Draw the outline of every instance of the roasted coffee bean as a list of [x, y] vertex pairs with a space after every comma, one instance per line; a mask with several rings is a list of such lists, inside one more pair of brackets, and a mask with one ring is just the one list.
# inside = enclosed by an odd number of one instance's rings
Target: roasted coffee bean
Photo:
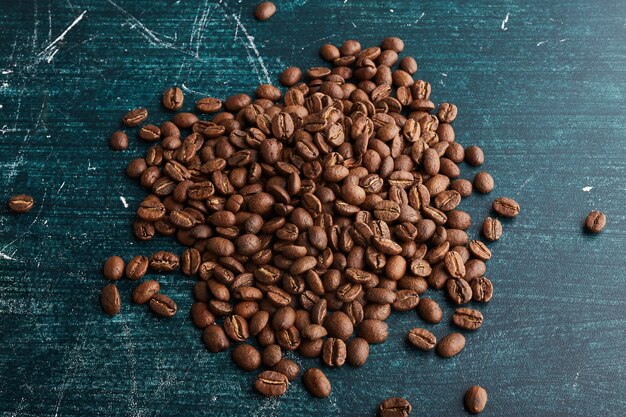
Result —
[[424, 329], [420, 328], [413, 328], [408, 332], [407, 337], [410, 344], [418, 349], [425, 351], [430, 350], [434, 348], [437, 342], [436, 337], [430, 332]]
[[482, 149], [477, 146], [470, 146], [465, 149], [465, 162], [472, 166], [481, 166], [484, 162], [484, 155]]
[[478, 259], [471, 259], [465, 263], [466, 273], [464, 279], [469, 282], [477, 278], [484, 275], [486, 271], [486, 264], [482, 261]]
[[232, 358], [234, 363], [236, 364], [242, 369], [246, 371], [253, 371], [257, 369], [261, 366], [261, 354], [252, 346], [248, 344], [244, 343], [236, 346], [232, 353]]
[[160, 251], [155, 253], [151, 256], [150, 262], [150, 266], [154, 271], [159, 272], [168, 272], [173, 271], [177, 269], [179, 265], [179, 259], [177, 255], [170, 252], [164, 251]]
[[262, 357], [262, 362], [264, 366], [268, 367], [272, 367], [278, 363], [282, 358], [282, 352], [280, 346], [276, 344], [266, 346], [263, 350]]
[[482, 325], [483, 321], [483, 316], [480, 311], [468, 308], [456, 308], [452, 316], [452, 323], [456, 325], [456, 326], [465, 330], [477, 330]]
[[339, 367], [343, 366], [346, 360], [346, 345], [344, 341], [336, 338], [331, 337], [326, 339], [323, 346], [322, 357], [323, 361], [327, 366], [332, 367]]
[[160, 289], [160, 285], [157, 281], [153, 280], [149, 280], [143, 282], [137, 286], [134, 290], [132, 294], [132, 299], [134, 303], [139, 304], [145, 304], [158, 293]]
[[491, 250], [482, 242], [478, 240], [472, 240], [469, 244], [468, 248], [470, 252], [474, 257], [483, 261], [487, 261], [491, 258], [492, 254]]
[[478, 414], [482, 412], [486, 406], [488, 399], [488, 395], [485, 389], [482, 387], [476, 385], [470, 387], [466, 392], [464, 399], [464, 404], [467, 411], [473, 414]]
[[255, 384], [255, 389], [261, 394], [265, 396], [279, 396], [284, 394], [287, 390], [289, 383], [287, 377], [279, 372], [271, 371], [263, 371], [257, 376]]
[[168, 318], [172, 317], [176, 314], [177, 310], [177, 304], [170, 298], [160, 293], [153, 296], [149, 301], [149, 306], [152, 311], [159, 316]]
[[429, 323], [435, 324], [440, 322], [443, 317], [443, 313], [437, 302], [429, 298], [422, 298], [417, 306], [417, 312], [421, 319]]
[[279, 78], [280, 83], [285, 86], [290, 87], [294, 85], [299, 82], [302, 76], [302, 71], [297, 67], [289, 67], [283, 71]]
[[520, 207], [518, 203], [514, 200], [506, 197], [501, 197], [493, 201], [492, 207], [495, 212], [501, 216], [505, 217], [510, 218], [516, 217], [520, 211]]
[[454, 356], [458, 354], [465, 346], [465, 338], [462, 334], [458, 333], [450, 333], [439, 341], [437, 344], [436, 349], [437, 354], [445, 358], [449, 358]]
[[224, 322], [224, 330], [230, 339], [236, 342], [240, 342], [245, 341], [249, 336], [248, 322], [242, 317], [238, 315], [227, 316]]
[[125, 273], [127, 278], [134, 281], [138, 280], [144, 276], [148, 270], [149, 262], [147, 256], [137, 255], [130, 260], [126, 266]]
[[199, 112], [204, 113], [214, 113], [222, 109], [222, 104], [221, 100], [216, 98], [210, 97], [205, 97], [200, 99], [196, 103], [196, 108]]
[[473, 188], [478, 192], [482, 194], [490, 193], [494, 187], [494, 181], [492, 177], [489, 173], [482, 171], [484, 172], [479, 172], [475, 175], [474, 179]]
[[228, 349], [230, 346], [230, 342], [223, 329], [220, 325], [216, 324], [212, 324], [206, 327], [203, 333], [203, 341], [209, 350], [214, 353], [222, 351]]
[[140, 219], [145, 220], [151, 222], [155, 222], [165, 216], [166, 212], [165, 206], [162, 203], [158, 198], [146, 198], [141, 202], [139, 207], [137, 211], [137, 215]]
[[412, 410], [412, 406], [406, 399], [402, 398], [389, 398], [381, 402], [378, 413], [379, 417], [408, 417]]
[[195, 302], [191, 308], [191, 315], [192, 321], [197, 328], [203, 329], [215, 323], [215, 317], [210, 311], [206, 303], [202, 302]]
[[178, 87], [171, 87], [163, 92], [162, 97], [162, 103], [165, 108], [172, 111], [176, 111], [181, 109], [183, 105], [184, 101], [184, 95], [182, 90]]
[[501, 223], [497, 218], [487, 217], [484, 221], [482, 230], [483, 234], [487, 240], [492, 241], [496, 241], [501, 238], [502, 232], [502, 227]]
[[194, 275], [198, 273], [201, 262], [201, 254], [197, 249], [193, 248], [189, 248], [184, 251], [181, 257], [180, 262], [181, 266], [181, 270], [184, 274], [189, 276]]
[[331, 386], [330, 382], [326, 376], [321, 369], [315, 368], [310, 368], [302, 375], [303, 383], [308, 392], [312, 395], [318, 398], [326, 398], [330, 396], [331, 392]]
[[369, 354], [369, 344], [364, 338], [356, 337], [349, 342], [346, 349], [346, 358], [348, 363], [353, 366], [358, 367], [364, 365], [368, 358]]
[[122, 117], [122, 122], [125, 126], [130, 127], [135, 127], [139, 125], [145, 121], [148, 117], [148, 113], [147, 109], [143, 108], [139, 108], [130, 111]]
[[449, 251], [444, 258], [444, 263], [448, 272], [452, 277], [457, 278], [463, 278], [465, 275], [465, 266], [463, 260], [458, 252], [453, 251]]
[[300, 373], [300, 368], [298, 364], [291, 360], [283, 358], [277, 363], [273, 366], [271, 370], [278, 372], [286, 376], [290, 382], [296, 379]]
[[117, 288], [114, 284], [109, 284], [102, 288], [101, 295], [101, 305], [104, 312], [112, 316], [116, 315], [120, 312], [121, 308], [121, 301], [119, 292]]
[[115, 131], [111, 136], [109, 142], [110, 147], [114, 150], [124, 150], [128, 148], [128, 137], [125, 132], [119, 131]]
[[327, 316], [324, 322], [324, 326], [327, 330], [330, 337], [338, 338], [344, 341], [348, 340], [352, 334], [354, 330], [354, 326], [348, 315], [346, 313], [339, 311], [334, 311]]
[[459, 305], [468, 303], [472, 298], [472, 290], [469, 284], [464, 280], [460, 278], [450, 278], [446, 283], [447, 292], [449, 297], [455, 304]]
[[298, 330], [294, 326], [290, 327], [291, 328], [276, 331], [276, 335], [278, 343], [281, 347], [287, 350], [296, 350], [299, 346], [301, 342], [301, 337]]
[[604, 228], [606, 224], [606, 215], [600, 211], [594, 210], [589, 213], [585, 220], [585, 226], [587, 230], [592, 233], [597, 233], [601, 232]]
[[484, 302], [489, 302], [493, 295], [493, 285], [491, 281], [484, 276], [473, 279], [470, 284], [472, 292], [472, 297], [475, 301]]
[[113, 280], [118, 280], [122, 278], [124, 274], [125, 264], [122, 258], [118, 256], [110, 256], [105, 262], [103, 268], [103, 274], [106, 279]]
[[366, 340], [369, 344], [376, 343], [383, 343], [387, 339], [388, 335], [388, 325], [384, 321], [372, 319], [367, 319], [362, 322], [359, 326], [358, 331], [358, 336]]
[[276, 5], [270, 1], [266, 1], [261, 3], [256, 7], [255, 12], [255, 18], [258, 20], [264, 21], [268, 19], [273, 16], [276, 11]]
[[412, 289], [404, 289], [396, 292], [396, 300], [393, 304], [393, 309], [397, 311], [408, 311], [414, 309], [419, 303], [419, 294], [416, 290]]

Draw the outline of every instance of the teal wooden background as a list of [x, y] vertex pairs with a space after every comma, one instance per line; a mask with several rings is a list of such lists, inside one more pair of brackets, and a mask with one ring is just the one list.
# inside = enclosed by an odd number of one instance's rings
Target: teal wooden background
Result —
[[[0, 210], [0, 416], [238, 416], [373, 415], [379, 401], [394, 394], [410, 399], [418, 416], [464, 415], [461, 396], [471, 384], [485, 385], [491, 398], [485, 416], [622, 416], [626, 414], [626, 293], [624, 288], [626, 233], [626, 3], [621, 0], [579, 1], [424, 1], [278, 0], [279, 11], [269, 22], [252, 19], [253, 1], [3, 0], [0, 13], [0, 200], [22, 191], [34, 195], [38, 205], [29, 215], [16, 216]], [[312, 399], [297, 382], [282, 399], [262, 399], [251, 388], [254, 375], [236, 369], [226, 354], [208, 354], [186, 313], [192, 301], [191, 280], [175, 273], [159, 277], [165, 292], [178, 302], [182, 312], [172, 320], [158, 320], [145, 309], [129, 304], [130, 282], [119, 283], [125, 303], [122, 314], [110, 320], [98, 308], [102, 261], [110, 254], [148, 254], [159, 248], [181, 249], [169, 239], [135, 242], [129, 227], [144, 191], [122, 174], [127, 162], [147, 147], [133, 139], [127, 152], [109, 152], [106, 141], [126, 109], [147, 104], [154, 121], [160, 120], [159, 95], [165, 87], [176, 84], [186, 89], [188, 105], [204, 93], [219, 97], [253, 89], [259, 82], [274, 81], [285, 66], [319, 64], [317, 46], [353, 37], [372, 45], [388, 35], [399, 35], [420, 64], [419, 77], [432, 82], [434, 102], [453, 101], [461, 109], [455, 125], [460, 143], [481, 145], [487, 156], [486, 167], [497, 180], [492, 196], [473, 196], [461, 205], [479, 220], [487, 214], [490, 199], [499, 194], [514, 197], [523, 206], [520, 217], [507, 223], [488, 270], [497, 294], [484, 311], [485, 326], [470, 337], [463, 354], [449, 361], [411, 350], [403, 340], [407, 330], [421, 322], [413, 311], [392, 316], [389, 342], [374, 347], [364, 368], [328, 370], [334, 391], [329, 400]], [[580, 225], [591, 208], [606, 211], [609, 225], [600, 237], [584, 234]], [[450, 329], [445, 323], [433, 328], [440, 337]], [[464, 177], [475, 171], [464, 166]]]

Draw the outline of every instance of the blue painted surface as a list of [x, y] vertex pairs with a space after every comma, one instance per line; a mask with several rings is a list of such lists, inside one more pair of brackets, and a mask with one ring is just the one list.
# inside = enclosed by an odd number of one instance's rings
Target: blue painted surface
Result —
[[[36, 209], [22, 217], [0, 211], [0, 416], [183, 415], [236, 416], [373, 415], [379, 401], [391, 395], [409, 398], [418, 416], [464, 415], [461, 398], [468, 385], [481, 384], [490, 392], [487, 416], [620, 416], [626, 414], [626, 294], [624, 289], [626, 232], [626, 116], [626, 4], [622, 1], [396, 1], [278, 1], [279, 11], [269, 22], [252, 19], [253, 1], [33, 1], [4, 1], [0, 10], [0, 200], [22, 191], [37, 198]], [[317, 66], [317, 46], [354, 37], [373, 45], [386, 35], [400, 35], [420, 65], [419, 77], [432, 82], [434, 102], [453, 101], [461, 110], [454, 126], [460, 143], [481, 145], [488, 159], [484, 167], [492, 173], [497, 185], [492, 196], [474, 196], [461, 204], [476, 219], [484, 218], [494, 195], [512, 196], [522, 204], [521, 216], [504, 224], [505, 236], [492, 247], [496, 254], [487, 271], [495, 286], [495, 299], [482, 309], [487, 323], [471, 336], [463, 354], [450, 360], [414, 351], [403, 342], [407, 329], [421, 324], [414, 311], [391, 316], [389, 342], [374, 347], [364, 368], [328, 370], [334, 392], [329, 400], [312, 399], [297, 382], [282, 399], [262, 399], [250, 389], [254, 376], [232, 366], [227, 353], [208, 354], [185, 313], [191, 304], [191, 280], [175, 273], [159, 277], [166, 292], [177, 301], [183, 314], [165, 322], [129, 302], [130, 282], [119, 282], [125, 303], [122, 313], [111, 320], [99, 312], [100, 264], [110, 254], [148, 254], [159, 248], [181, 249], [164, 237], [144, 244], [134, 240], [129, 226], [143, 191], [122, 173], [127, 162], [148, 146], [132, 139], [129, 151], [114, 153], [107, 150], [107, 139], [124, 110], [147, 104], [155, 121], [164, 115], [157, 102], [162, 89], [173, 84], [186, 87], [188, 104], [205, 94], [221, 97], [252, 89], [268, 77], [272, 82], [286, 65]], [[581, 223], [591, 208], [606, 211], [609, 225], [601, 236], [583, 234]], [[451, 329], [446, 323], [432, 329], [440, 337]], [[471, 178], [475, 170], [463, 166], [463, 177]]]

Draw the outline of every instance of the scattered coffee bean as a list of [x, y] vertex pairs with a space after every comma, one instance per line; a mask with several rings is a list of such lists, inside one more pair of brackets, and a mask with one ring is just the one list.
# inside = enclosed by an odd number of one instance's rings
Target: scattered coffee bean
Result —
[[152, 311], [159, 316], [168, 318], [172, 317], [176, 314], [177, 310], [177, 304], [170, 298], [163, 294], [160, 293], [153, 296], [149, 301], [149, 306]]
[[588, 231], [593, 233], [597, 233], [601, 232], [604, 228], [606, 224], [606, 218], [605, 214], [599, 211], [595, 210], [590, 212], [586, 218], [585, 222], [585, 226]]
[[494, 181], [492, 177], [489, 173], [483, 171], [477, 173], [474, 178], [473, 188], [478, 192], [482, 194], [486, 194], [491, 192], [494, 187]]
[[439, 341], [437, 344], [436, 349], [437, 354], [445, 358], [449, 358], [454, 356], [458, 354], [465, 346], [465, 338], [462, 334], [458, 333], [450, 333]]
[[410, 344], [418, 349], [425, 351], [430, 350], [434, 348], [437, 342], [436, 337], [430, 332], [424, 329], [420, 328], [414, 328], [409, 331], [407, 335], [408, 340]]
[[480, 311], [468, 308], [457, 308], [454, 313], [452, 317], [452, 321], [456, 326], [461, 328], [465, 330], [474, 330], [479, 329], [483, 322], [483, 316]]
[[472, 291], [469, 284], [464, 279], [458, 278], [450, 278], [446, 283], [447, 292], [449, 297], [451, 301], [458, 305], [465, 304], [471, 301], [472, 297]]
[[162, 97], [162, 103], [165, 108], [172, 111], [176, 111], [181, 109], [183, 105], [184, 101], [184, 95], [182, 90], [178, 87], [171, 87], [163, 92]]
[[369, 344], [364, 338], [356, 337], [349, 342], [347, 346], [347, 362], [351, 365], [357, 367], [364, 365], [368, 358], [369, 354]]
[[214, 353], [222, 351], [228, 349], [230, 345], [230, 342], [223, 329], [220, 325], [216, 324], [212, 324], [205, 328], [203, 335], [203, 340], [205, 344], [210, 351]]
[[125, 265], [124, 261], [121, 257], [117, 256], [111, 256], [105, 261], [103, 269], [103, 274], [106, 279], [113, 280], [118, 280], [122, 278], [124, 274], [125, 269]]
[[494, 211], [498, 214], [504, 217], [511, 218], [515, 217], [519, 214], [520, 210], [520, 205], [514, 200], [506, 197], [502, 197], [495, 200], [492, 205]]
[[130, 127], [135, 127], [139, 125], [145, 121], [148, 117], [148, 113], [147, 109], [143, 108], [139, 108], [130, 111], [122, 117], [122, 122], [125, 126]]
[[464, 404], [467, 411], [473, 414], [477, 414], [481, 413], [484, 409], [488, 400], [488, 395], [485, 389], [479, 386], [471, 386], [466, 392], [464, 399]]
[[153, 254], [150, 260], [150, 266], [154, 271], [159, 272], [169, 272], [177, 269], [179, 265], [179, 260], [178, 256], [170, 252], [164, 251], [160, 251]]
[[484, 156], [483, 152], [481, 148], [477, 146], [470, 146], [465, 149], [465, 161], [470, 165], [475, 167], [484, 164]]
[[330, 396], [331, 392], [331, 386], [330, 382], [326, 376], [321, 369], [317, 368], [310, 368], [302, 375], [303, 383], [305, 387], [309, 393], [318, 398], [326, 398]]
[[429, 298], [422, 298], [417, 306], [417, 312], [421, 319], [429, 323], [435, 324], [440, 322], [443, 317], [443, 313], [440, 307], [437, 302]]
[[487, 277], [482, 276], [472, 280], [470, 284], [472, 292], [472, 297], [474, 301], [483, 302], [489, 302], [493, 295], [493, 286], [491, 281]]
[[124, 150], [128, 148], [128, 137], [125, 132], [120, 131], [116, 131], [111, 135], [110, 140], [110, 147], [115, 150]]
[[383, 401], [382, 401], [379, 407], [379, 417], [408, 417], [412, 410], [412, 406], [406, 399], [402, 398], [389, 398]]
[[144, 304], [148, 302], [158, 293], [160, 289], [160, 285], [157, 281], [153, 280], [147, 280], [138, 285], [133, 291], [132, 295], [132, 299], [134, 303], [139, 304]]
[[296, 363], [290, 359], [282, 358], [273, 366], [271, 370], [278, 372], [286, 376], [290, 382], [296, 379], [300, 373], [300, 366]]
[[117, 288], [114, 284], [108, 284], [102, 289], [101, 294], [101, 305], [104, 312], [112, 316], [116, 315], [120, 312], [121, 308], [121, 301], [119, 292]]
[[491, 241], [495, 241], [499, 240], [502, 234], [502, 227], [501, 223], [497, 218], [487, 217], [484, 221], [482, 230], [483, 234], [487, 240]]
[[279, 396], [284, 394], [287, 390], [289, 383], [287, 377], [279, 372], [271, 371], [263, 371], [257, 376], [255, 384], [255, 389], [261, 394], [265, 396]]
[[266, 20], [273, 16], [276, 11], [276, 5], [272, 2], [267, 1], [261, 3], [256, 7], [255, 12], [255, 16], [257, 20], [265, 21]]
[[34, 202], [34, 198], [28, 195], [21, 194], [17, 195], [11, 197], [8, 203], [9, 208], [16, 213], [24, 213], [28, 212], [33, 208]]
[[257, 369], [261, 366], [261, 354], [252, 346], [248, 344], [244, 343], [236, 346], [232, 353], [232, 358], [234, 363], [238, 365], [242, 369], [248, 371], [253, 371]]

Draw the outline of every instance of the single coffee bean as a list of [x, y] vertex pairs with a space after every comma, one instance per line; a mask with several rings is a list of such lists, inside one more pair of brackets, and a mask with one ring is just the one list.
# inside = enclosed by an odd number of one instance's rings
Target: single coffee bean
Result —
[[469, 284], [464, 280], [460, 278], [450, 278], [446, 283], [447, 292], [449, 297], [454, 303], [458, 305], [465, 304], [471, 301], [472, 297], [472, 290]]
[[413, 328], [408, 332], [407, 337], [410, 344], [418, 349], [425, 351], [430, 350], [434, 348], [437, 342], [436, 337], [430, 332], [424, 329], [420, 328]]
[[396, 299], [393, 305], [393, 309], [397, 311], [408, 311], [414, 309], [419, 303], [419, 292], [414, 289], [403, 289], [396, 292]]
[[138, 280], [144, 276], [148, 270], [149, 262], [147, 256], [137, 255], [130, 260], [126, 266], [125, 273], [127, 278], [134, 281]]
[[326, 317], [326, 319], [324, 322], [324, 326], [327, 330], [330, 337], [338, 338], [344, 341], [348, 340], [354, 331], [354, 327], [348, 315], [343, 312], [339, 311], [334, 311]]
[[184, 101], [184, 95], [182, 90], [178, 87], [174, 86], [164, 91], [162, 95], [162, 103], [165, 108], [172, 111], [176, 111], [181, 109], [183, 105]]
[[483, 387], [477, 386], [471, 386], [466, 392], [464, 399], [464, 404], [467, 411], [473, 414], [477, 414], [481, 413], [484, 409], [488, 400], [488, 395], [486, 391]]
[[201, 262], [201, 254], [197, 249], [193, 248], [189, 248], [184, 251], [180, 258], [181, 270], [185, 275], [191, 276], [197, 274], [199, 270]]
[[347, 355], [345, 342], [343, 340], [331, 337], [325, 340], [323, 347], [322, 356], [323, 361], [327, 366], [332, 367], [339, 367], [343, 366], [346, 360], [346, 355]]
[[483, 316], [480, 311], [468, 308], [456, 308], [452, 316], [452, 323], [461, 328], [465, 330], [477, 330], [482, 325], [483, 321]]
[[232, 353], [233, 362], [237, 365], [242, 369], [246, 371], [253, 371], [257, 369], [261, 366], [261, 354], [252, 346], [248, 344], [244, 343], [236, 346]]
[[437, 302], [429, 298], [422, 298], [417, 306], [417, 312], [421, 319], [429, 323], [435, 324], [440, 322], [443, 317], [443, 313], [440, 307]]
[[475, 167], [484, 164], [484, 155], [482, 149], [477, 146], [470, 146], [465, 149], [465, 161], [470, 165]]
[[139, 133], [139, 137], [145, 141], [149, 142], [153, 142], [158, 141], [161, 137], [161, 130], [158, 126], [152, 125], [145, 125], [140, 128]]
[[449, 251], [444, 258], [444, 263], [448, 272], [452, 277], [459, 278], [463, 278], [465, 275], [465, 266], [463, 260], [458, 252], [453, 251]]
[[473, 187], [471, 182], [465, 179], [456, 179], [450, 183], [450, 189], [457, 191], [463, 198], [468, 197], [472, 194]]
[[122, 278], [124, 274], [125, 264], [122, 258], [118, 256], [111, 256], [105, 261], [103, 269], [103, 274], [106, 279], [113, 280], [118, 280]]
[[145, 121], [148, 117], [148, 113], [147, 109], [143, 108], [139, 108], [130, 111], [122, 117], [122, 123], [128, 127], [135, 127], [139, 125]]
[[439, 341], [436, 347], [436, 351], [438, 355], [445, 358], [449, 358], [454, 356], [458, 354], [465, 346], [465, 338], [462, 334], [458, 333], [450, 333]]
[[224, 321], [224, 330], [231, 340], [236, 342], [240, 342], [245, 341], [249, 336], [248, 322], [242, 317], [238, 315], [232, 315], [227, 317]]
[[177, 269], [179, 265], [179, 259], [177, 255], [170, 252], [164, 251], [160, 251], [153, 254], [150, 261], [150, 266], [154, 271], [159, 272], [168, 272], [173, 271]]
[[364, 338], [356, 337], [349, 342], [347, 346], [346, 353], [346, 358], [348, 363], [353, 366], [358, 367], [364, 365], [368, 358], [369, 354], [369, 344]]
[[511, 218], [515, 217], [519, 214], [520, 210], [520, 206], [515, 200], [505, 197], [501, 197], [493, 201], [492, 207], [495, 212], [500, 215], [504, 217]]
[[279, 78], [280, 83], [285, 86], [290, 87], [294, 85], [299, 82], [302, 76], [302, 71], [297, 67], [289, 67], [283, 71]]
[[255, 19], [263, 21], [267, 20], [273, 16], [276, 11], [276, 5], [270, 1], [266, 1], [261, 3], [256, 7], [255, 12]]
[[205, 97], [200, 99], [196, 103], [196, 108], [199, 112], [204, 113], [213, 113], [217, 112], [222, 109], [222, 101], [219, 99], [211, 97]]
[[468, 248], [470, 253], [476, 258], [485, 261], [489, 260], [491, 258], [492, 254], [491, 250], [482, 242], [478, 240], [472, 240], [469, 244]]
[[155, 295], [151, 298], [149, 302], [149, 306], [152, 311], [159, 316], [169, 318], [173, 317], [177, 311], [177, 304], [170, 298], [160, 293]]
[[472, 280], [470, 284], [472, 292], [472, 297], [474, 301], [483, 302], [489, 302], [493, 295], [493, 285], [491, 281], [486, 277], [482, 276]]
[[282, 358], [282, 352], [280, 346], [276, 344], [272, 344], [265, 347], [262, 354], [262, 362], [264, 366], [268, 367], [272, 367], [278, 363]]
[[483, 234], [487, 240], [491, 241], [495, 241], [499, 240], [502, 234], [502, 227], [501, 223], [497, 218], [487, 217], [484, 221], [482, 230]]
[[119, 292], [117, 288], [114, 284], [109, 284], [102, 288], [101, 295], [101, 305], [104, 312], [112, 316], [116, 315], [120, 312], [121, 308], [121, 301]]
[[203, 335], [203, 341], [209, 350], [214, 353], [222, 351], [228, 349], [230, 345], [230, 342], [223, 329], [220, 325], [216, 324], [212, 324], [205, 328]]
[[326, 398], [330, 396], [331, 392], [331, 386], [330, 382], [326, 376], [321, 369], [317, 368], [311, 368], [304, 372], [302, 379], [305, 387], [309, 393], [318, 398]]
[[203, 329], [215, 323], [215, 317], [210, 311], [207, 304], [199, 301], [192, 304], [191, 311], [191, 315], [192, 321], [197, 328]]
[[465, 263], [466, 273], [464, 279], [469, 282], [470, 282], [476, 278], [480, 277], [484, 275], [486, 271], [486, 264], [482, 261], [478, 259], [471, 259]]
[[300, 366], [295, 362], [289, 359], [283, 358], [274, 365], [271, 370], [278, 372], [286, 376], [290, 382], [296, 379], [300, 373]]
[[34, 198], [28, 195], [21, 194], [17, 195], [11, 197], [8, 203], [9, 208], [16, 213], [24, 213], [28, 212], [32, 209], [34, 205]]
[[474, 178], [473, 186], [476, 191], [482, 194], [486, 194], [491, 192], [494, 187], [494, 181], [492, 177], [489, 173], [483, 171], [477, 173]]
[[120, 131], [116, 131], [111, 135], [109, 143], [111, 148], [114, 150], [124, 150], [128, 148], [128, 137], [125, 132]]
[[379, 417], [408, 417], [412, 410], [412, 406], [406, 399], [402, 398], [389, 398], [381, 402], [379, 406]]
[[279, 372], [271, 371], [262, 371], [257, 377], [255, 383], [255, 389], [261, 394], [265, 396], [279, 396], [284, 394], [287, 390], [289, 383], [287, 377]]
[[595, 210], [590, 212], [586, 218], [585, 222], [585, 226], [588, 231], [593, 233], [597, 233], [601, 232], [604, 228], [606, 224], [606, 215], [599, 211]]
[[160, 284], [155, 280], [147, 280], [138, 285], [133, 291], [132, 295], [132, 299], [134, 303], [139, 304], [145, 304], [159, 292], [160, 288]]
[[372, 319], [367, 319], [362, 322], [359, 326], [358, 332], [358, 336], [366, 340], [369, 344], [383, 343], [387, 339], [388, 335], [388, 325], [384, 321]]

